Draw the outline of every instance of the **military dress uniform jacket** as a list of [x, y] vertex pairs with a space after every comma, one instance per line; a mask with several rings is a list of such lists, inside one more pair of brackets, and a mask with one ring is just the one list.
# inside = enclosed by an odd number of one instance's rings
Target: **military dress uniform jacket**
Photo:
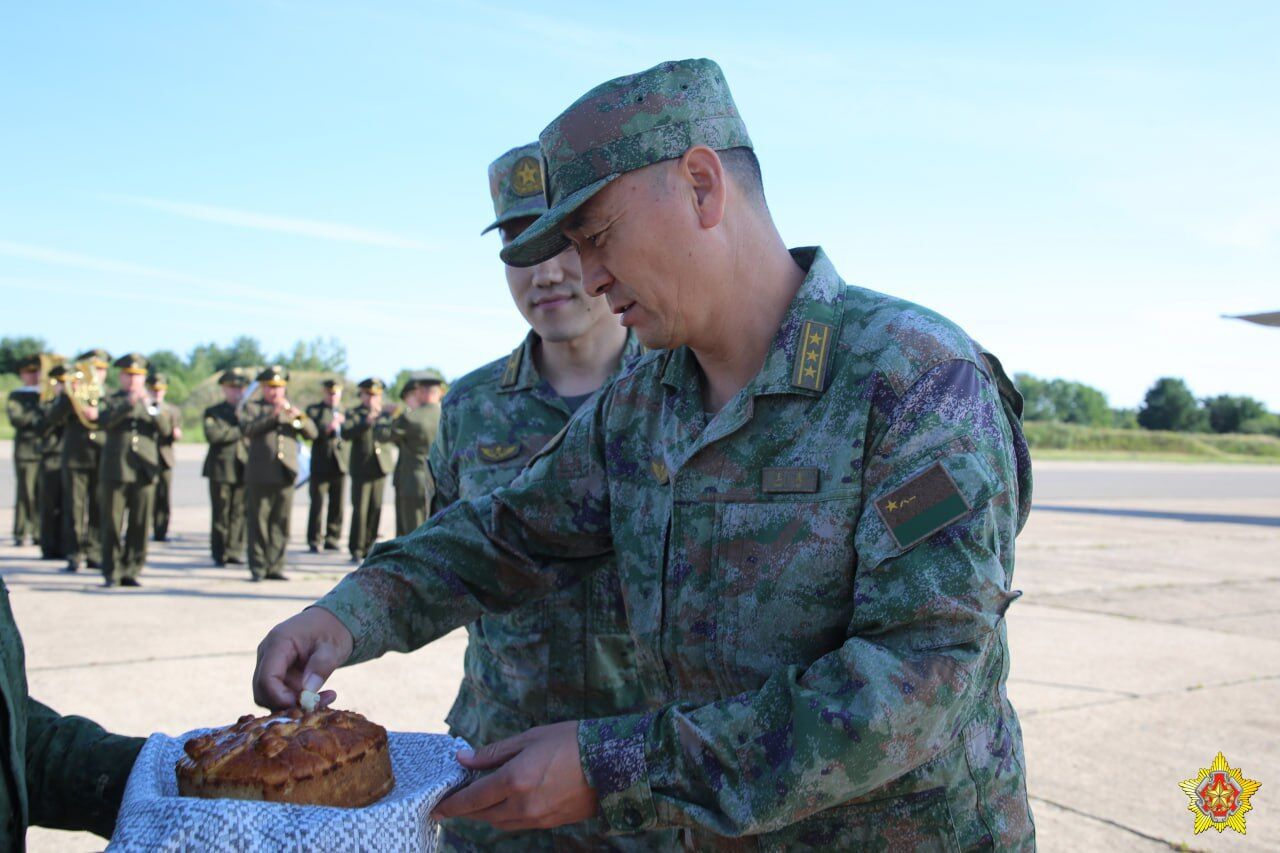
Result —
[[277, 414], [270, 405], [258, 400], [247, 405], [241, 415], [240, 421], [243, 432], [249, 439], [249, 449], [245, 472], [247, 484], [274, 486], [294, 485], [299, 470], [297, 452], [299, 439], [314, 440], [318, 434], [315, 424], [304, 414], [296, 418], [288, 417], [286, 413]]
[[134, 402], [121, 390], [102, 401], [100, 409], [99, 424], [106, 432], [106, 442], [101, 455], [100, 477], [102, 481], [116, 483], [153, 482], [160, 470], [160, 428], [157, 416], [149, 412], [149, 405], [145, 400]]
[[8, 418], [14, 429], [13, 446], [13, 459], [20, 463], [37, 462], [42, 458], [37, 424], [41, 416], [39, 394], [36, 390], [16, 389], [9, 393], [6, 405]]
[[398, 454], [393, 477], [393, 484], [398, 496], [421, 497], [424, 503], [429, 499], [430, 483], [427, 467], [428, 454], [436, 438], [441, 417], [441, 406], [437, 404], [425, 404], [414, 410], [406, 410], [393, 419], [378, 425], [376, 438], [391, 442], [397, 446]]
[[178, 406], [165, 402], [158, 406], [159, 411], [156, 417], [158, 430], [158, 452], [160, 468], [164, 470], [171, 470], [175, 467], [176, 459], [175, 445], [176, 441], [174, 433], [175, 428], [180, 429], [182, 425], [181, 410]]
[[383, 478], [394, 469], [394, 461], [391, 443], [384, 430], [376, 429], [382, 424], [390, 424], [390, 413], [386, 411], [372, 424], [365, 422], [370, 410], [367, 406], [359, 405], [347, 411], [345, 420], [340, 430], [341, 436], [349, 443], [349, 472], [353, 480], [367, 481]]
[[64, 393], [56, 398], [46, 419], [47, 429], [51, 430], [60, 426], [65, 428], [63, 444], [62, 464], [65, 469], [78, 471], [83, 470], [96, 470], [100, 463], [100, 453], [105, 440], [105, 434], [100, 427], [86, 428], [77, 415], [68, 394]]
[[235, 407], [226, 402], [206, 408], [203, 418], [204, 432], [209, 448], [202, 470], [202, 476], [214, 482], [244, 483], [244, 467], [248, 457], [247, 445]]
[[145, 739], [112, 735], [87, 718], [60, 715], [28, 695], [23, 644], [9, 605], [8, 590], [0, 580], [0, 705], [3, 711], [0, 736], [0, 850], [22, 851], [27, 827], [33, 825], [95, 833], [108, 838], [113, 830], [127, 779]]
[[998, 364], [955, 325], [920, 306], [844, 284], [820, 249], [792, 252], [806, 274], [759, 373], [715, 416], [704, 415], [694, 354], [685, 347], [649, 355], [606, 390], [510, 487], [449, 509], [407, 537], [382, 544], [320, 603], [344, 622], [356, 640], [351, 662], [424, 644], [484, 611], [511, 609], [616, 559], [628, 618], [638, 648], [636, 677], [658, 710], [582, 721], [577, 734], [583, 768], [610, 825], [620, 830], [689, 825], [696, 847], [714, 847], [726, 836], [756, 836], [745, 845], [769, 850], [796, 847], [1030, 847], [1035, 841], [1025, 786], [1020, 726], [1004, 690], [1009, 663], [1004, 613], [1018, 594], [1010, 589], [1015, 539], [1031, 501], [1030, 463], [1018, 421], [1022, 402]]
[[329, 426], [333, 422], [335, 411], [333, 407], [323, 402], [312, 404], [306, 408], [306, 414], [316, 426], [318, 433], [312, 445], [310, 467], [310, 476], [312, 480], [322, 480], [345, 474], [348, 469], [349, 445], [342, 439], [341, 431], [330, 433]]

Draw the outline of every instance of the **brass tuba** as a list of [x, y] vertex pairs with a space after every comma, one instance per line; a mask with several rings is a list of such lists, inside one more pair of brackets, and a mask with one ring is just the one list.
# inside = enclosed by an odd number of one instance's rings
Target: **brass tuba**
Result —
[[90, 420], [85, 411], [87, 407], [98, 407], [104, 392], [97, 382], [92, 365], [86, 361], [75, 364], [69, 375], [65, 392], [78, 419], [86, 429], [95, 430], [99, 427], [95, 418]]
[[40, 385], [39, 400], [42, 405], [48, 403], [56, 396], [58, 382], [49, 375], [54, 367], [65, 364], [65, 357], [49, 353], [40, 353], [41, 380]]

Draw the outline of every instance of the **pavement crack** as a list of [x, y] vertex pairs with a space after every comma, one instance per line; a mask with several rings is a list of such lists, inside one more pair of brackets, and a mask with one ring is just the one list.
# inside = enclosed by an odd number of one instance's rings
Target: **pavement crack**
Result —
[[1101, 823], [1149, 841], [1166, 846], [1170, 849], [1190, 853], [1208, 853], [1204, 849], [1190, 847], [1180, 842], [1173, 842], [1147, 833], [1114, 820], [1087, 812], [1044, 797], [1029, 794], [1027, 799], [1043, 803], [1081, 817]]
[[184, 655], [164, 656], [159, 656], [109, 661], [93, 661], [81, 663], [38, 666], [27, 666], [27, 672], [44, 672], [128, 666], [147, 663], [211, 659], [246, 656], [255, 654], [251, 651], [231, 651]]

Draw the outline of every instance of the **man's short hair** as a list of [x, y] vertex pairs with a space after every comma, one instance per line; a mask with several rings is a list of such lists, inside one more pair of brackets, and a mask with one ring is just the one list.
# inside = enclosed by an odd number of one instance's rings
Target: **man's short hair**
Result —
[[748, 197], [767, 208], [759, 162], [752, 148], [736, 147], [717, 152], [726, 170]]

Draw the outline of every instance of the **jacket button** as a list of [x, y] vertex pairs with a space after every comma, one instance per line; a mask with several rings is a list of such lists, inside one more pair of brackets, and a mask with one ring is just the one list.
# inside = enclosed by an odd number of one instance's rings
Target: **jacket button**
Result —
[[281, 451], [277, 453], [277, 458], [283, 458], [283, 452]]

